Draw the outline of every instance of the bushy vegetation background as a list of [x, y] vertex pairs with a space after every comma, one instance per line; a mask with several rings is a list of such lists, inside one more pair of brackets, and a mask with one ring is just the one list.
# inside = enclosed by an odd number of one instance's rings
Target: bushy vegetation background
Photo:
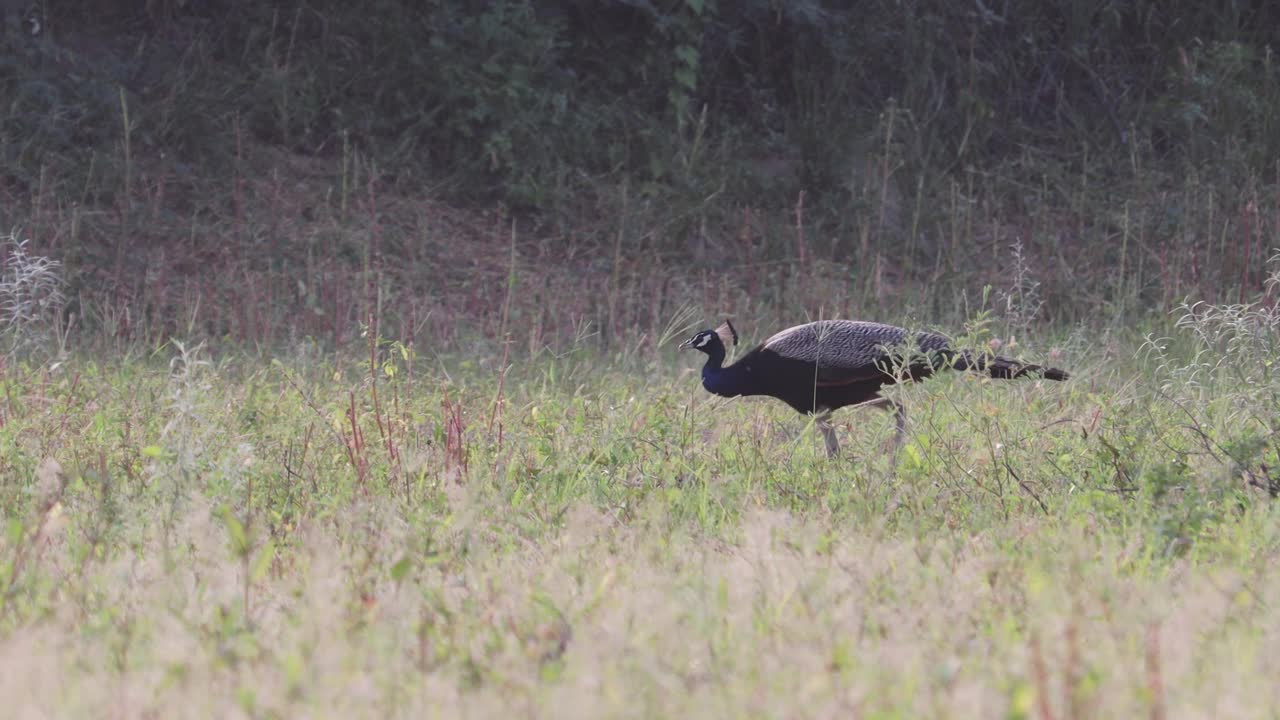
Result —
[[[835, 276], [869, 300], [898, 305], [920, 283], [943, 289], [929, 314], [1011, 271], [1015, 243], [1038, 276], [1047, 314], [1064, 321], [1093, 317], [1095, 309], [1169, 307], [1191, 289], [1220, 298], [1261, 289], [1265, 248], [1276, 231], [1280, 96], [1274, 47], [1280, 15], [1271, 3], [1056, 2], [506, 2], [84, 2], [35, 2], [42, 34], [33, 39], [11, 18], [0, 72], [3, 197], [0, 220], [64, 249], [77, 289], [112, 287], [149, 314], [174, 315], [183, 298], [167, 284], [211, 268], [254, 281], [280, 306], [332, 303], [331, 313], [364, 316], [368, 299], [316, 298], [331, 276], [383, 261], [399, 287], [438, 294], [461, 266], [509, 256], [512, 244], [523, 260], [565, 260], [611, 286], [583, 315], [614, 335], [640, 318], [621, 316], [616, 293], [644, 283], [627, 261], [654, 258], [670, 276], [720, 272], [731, 286], [781, 264], [835, 261]], [[241, 319], [211, 317], [219, 305], [206, 304], [203, 313], [217, 333], [252, 334]], [[471, 226], [472, 252], [455, 252], [462, 233], [447, 218]], [[366, 231], [359, 244], [331, 236], [355, 222]], [[489, 281], [501, 282], [506, 262], [497, 262]]]

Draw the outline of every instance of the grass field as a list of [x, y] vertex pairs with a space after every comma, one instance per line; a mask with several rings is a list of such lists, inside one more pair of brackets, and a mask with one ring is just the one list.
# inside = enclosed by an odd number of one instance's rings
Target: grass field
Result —
[[355, 352], [214, 353], [179, 341], [121, 353], [72, 352], [55, 362], [8, 360], [0, 377], [0, 499], [5, 525], [0, 547], [0, 697], [8, 717], [791, 717], [1267, 718], [1280, 714], [1279, 514], [1272, 501], [1280, 386], [1273, 363], [1279, 315], [1260, 304], [1184, 309], [1147, 338], [1083, 330], [1023, 342], [1014, 353], [1072, 369], [1068, 383], [1000, 382], [958, 374], [891, 391], [909, 410], [908, 441], [895, 458], [887, 450], [892, 418], [875, 411], [838, 413], [844, 456], [829, 461], [816, 431], [776, 400], [712, 398], [698, 386], [695, 357], [677, 355], [670, 341], [611, 357], [587, 346], [504, 360], [500, 347], [440, 357], [381, 340]]

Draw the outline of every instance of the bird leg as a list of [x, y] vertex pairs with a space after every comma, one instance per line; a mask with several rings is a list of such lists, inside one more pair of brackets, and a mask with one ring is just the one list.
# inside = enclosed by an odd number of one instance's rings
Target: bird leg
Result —
[[905, 409], [901, 404], [882, 396], [880, 396], [861, 405], [878, 408], [887, 411], [893, 410], [895, 417], [895, 434], [891, 446], [892, 452], [896, 453], [902, 442], [905, 431], [906, 419]]
[[[895, 455], [901, 444], [905, 433], [906, 419], [905, 409], [901, 404], [882, 396], [878, 396], [871, 400], [858, 404], [857, 407], [872, 407], [894, 412], [895, 418], [895, 432], [889, 448], [891, 453]], [[823, 435], [829, 457], [833, 457], [839, 453], [839, 445], [831, 420], [831, 411], [825, 411], [816, 416], [815, 423]]]
[[830, 421], [831, 412], [827, 411], [818, 415], [815, 421], [819, 429], [823, 435], [829, 457], [833, 457], [837, 455], [839, 451], [839, 444], [833, 427]]

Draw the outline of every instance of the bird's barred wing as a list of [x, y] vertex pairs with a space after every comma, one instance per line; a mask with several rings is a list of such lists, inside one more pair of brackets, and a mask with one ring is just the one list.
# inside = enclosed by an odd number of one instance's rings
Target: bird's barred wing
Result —
[[782, 356], [816, 364], [816, 382], [820, 385], [839, 385], [881, 379], [886, 375], [915, 374], [916, 366], [928, 362], [920, 353], [935, 354], [948, 348], [946, 338], [932, 333], [915, 333], [914, 343], [907, 342], [911, 334], [899, 327], [869, 322], [836, 320], [811, 323], [784, 330], [765, 342], [764, 347]]

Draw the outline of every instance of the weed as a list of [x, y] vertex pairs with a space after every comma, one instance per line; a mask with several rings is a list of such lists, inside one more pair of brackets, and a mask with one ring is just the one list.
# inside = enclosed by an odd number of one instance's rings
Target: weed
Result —
[[[18, 240], [16, 233], [11, 233], [8, 237], [0, 240], [0, 336], [5, 339], [7, 357], [11, 358], [20, 352], [40, 349], [56, 356], [60, 348], [65, 349], [65, 334], [58, 331], [62, 328], [60, 314], [65, 304], [62, 288], [61, 263], [49, 257], [31, 254], [27, 251], [28, 240]], [[53, 345], [61, 341], [59, 349]]]

